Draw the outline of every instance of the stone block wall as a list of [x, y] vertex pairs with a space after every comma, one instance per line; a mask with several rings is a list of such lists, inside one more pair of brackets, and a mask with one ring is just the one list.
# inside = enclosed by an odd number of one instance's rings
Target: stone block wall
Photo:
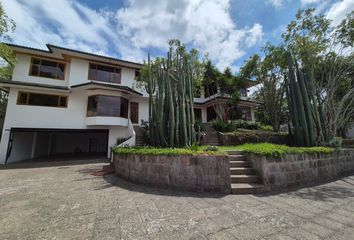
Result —
[[203, 155], [191, 156], [187, 155], [173, 156], [154, 156], [132, 155], [119, 155], [115, 154], [113, 158], [113, 164], [117, 175], [130, 181], [154, 187], [185, 191], [202, 192], [207, 192], [230, 193], [231, 189], [230, 178], [230, 170], [228, 156], [213, 156]]
[[322, 182], [337, 178], [342, 175], [347, 174], [354, 173], [354, 150], [340, 150], [342, 151], [337, 151], [331, 154], [302, 154], [286, 155], [280, 158], [260, 156], [253, 154], [248, 154], [247, 156], [253, 168], [257, 171], [263, 182], [266, 190], [274, 190], [285, 189], [289, 187], [298, 186]]

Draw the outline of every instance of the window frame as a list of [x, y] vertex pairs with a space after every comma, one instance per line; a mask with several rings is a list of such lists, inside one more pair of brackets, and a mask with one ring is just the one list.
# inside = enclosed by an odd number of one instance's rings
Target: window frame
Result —
[[[29, 106], [49, 107], [62, 108], [67, 108], [68, 106], [68, 96], [64, 95], [52, 94], [48, 94], [33, 92], [22, 91], [18, 91], [16, 105]], [[29, 104], [30, 94], [44, 95], [51, 96], [56, 96], [58, 97], [58, 101], [57, 106], [39, 105]], [[27, 96], [26, 103], [21, 103], [19, 102], [21, 94], [27, 94]], [[67, 101], [65, 101], [65, 106], [61, 106], [60, 103], [62, 98], [63, 98]]]
[[[62, 81], [65, 81], [66, 71], [67, 65], [66, 67], [66, 62], [55, 59], [51, 59], [38, 57], [34, 57], [32, 56], [30, 60], [29, 76], [45, 78]], [[41, 76], [40, 73], [40, 68], [42, 61], [45, 61], [54, 62], [57, 64], [56, 71], [56, 77], [54, 78], [45, 76]], [[37, 65], [38, 64], [33, 64], [33, 60], [39, 60], [40, 62], [38, 65], [38, 73], [36, 74], [32, 74], [32, 69], [33, 65]], [[63, 78], [58, 78], [58, 68], [59, 68], [58, 64], [62, 64], [64, 65]]]
[[[89, 95], [87, 99], [86, 117], [114, 117], [114, 118], [118, 117], [126, 119], [129, 119], [129, 107], [130, 103], [129, 99], [126, 98], [121, 96], [117, 96], [100, 94], [97, 94], [93, 95]], [[89, 104], [90, 98], [93, 97], [101, 97], [99, 96], [106, 97], [110, 97], [119, 98], [120, 100], [119, 116], [111, 115], [97, 115], [97, 111], [99, 104], [99, 100], [97, 101], [97, 105], [95, 110], [95, 114], [91, 115], [88, 114]], [[122, 103], [121, 99], [127, 103], [126, 108], [127, 106], [126, 113], [127, 117], [123, 116], [122, 115]]]
[[[103, 82], [107, 83], [120, 84], [122, 83], [122, 67], [117, 65], [112, 65], [103, 63], [95, 62], [90, 61], [88, 67], [88, 75], [87, 79], [89, 80]], [[119, 70], [119, 81], [118, 83], [114, 82], [111, 80], [111, 76], [109, 77], [109, 81], [103, 81], [99, 79], [97, 79], [97, 72], [98, 66], [110, 67], [114, 69], [113, 72], [113, 73], [117, 73], [116, 70]], [[91, 77], [90, 73], [91, 67], [91, 65], [96, 65], [94, 77]], [[110, 71], [109, 73], [111, 73]]]

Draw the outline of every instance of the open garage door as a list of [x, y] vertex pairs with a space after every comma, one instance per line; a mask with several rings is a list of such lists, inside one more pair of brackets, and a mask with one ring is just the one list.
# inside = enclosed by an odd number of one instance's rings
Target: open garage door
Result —
[[69, 158], [76, 157], [106, 157], [108, 149], [108, 138], [109, 130], [103, 129], [46, 129], [12, 128], [10, 131], [10, 136], [6, 160], [5, 164], [19, 161], [44, 159], [48, 160], [53, 159], [69, 157]]

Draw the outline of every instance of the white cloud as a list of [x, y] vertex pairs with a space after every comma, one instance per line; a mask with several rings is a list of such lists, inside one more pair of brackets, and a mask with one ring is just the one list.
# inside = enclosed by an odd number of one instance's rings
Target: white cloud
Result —
[[32, 47], [44, 48], [44, 44], [49, 43], [72, 48], [103, 54], [107, 53], [108, 42], [104, 36], [111, 35], [108, 19], [100, 14], [78, 3], [72, 3], [66, 0], [59, 0], [48, 4], [48, 1], [42, 0], [25, 1], [19, 0], [5, 0], [3, 4], [6, 14], [16, 22], [16, 29], [12, 37], [16, 43], [21, 44], [28, 45]]
[[337, 26], [346, 16], [349, 13], [354, 10], [354, 0], [343, 0], [335, 3], [334, 3], [328, 11], [327, 13], [327, 17], [332, 20], [332, 24], [333, 26]]
[[301, 4], [304, 5], [316, 4], [324, 0], [301, 0]]
[[183, 42], [188, 43], [204, 52], [208, 52], [210, 58], [215, 61], [218, 68], [224, 68], [231, 65], [237, 59], [243, 56], [247, 47], [254, 46], [261, 38], [263, 34], [262, 26], [256, 23], [251, 27], [238, 29], [232, 19], [230, 13], [230, 0], [217, 0], [209, 1], [195, 0], [189, 1], [141, 0], [128, 0], [126, 8], [117, 10], [117, 19], [121, 28], [121, 33], [127, 38], [131, 39], [132, 45], [138, 48], [165, 48], [167, 45], [167, 40], [173, 38], [178, 38]]
[[284, 0], [266, 0], [266, 3], [271, 5], [276, 8], [279, 8], [283, 6]]
[[232, 65], [234, 61], [243, 56], [247, 48], [251, 47], [258, 43], [263, 35], [262, 25], [256, 23], [252, 26], [241, 28], [237, 28], [230, 14], [230, 0], [212, 0], [208, 1], [200, 0], [175, 0], [171, 1], [159, 0], [126, 0], [124, 8], [114, 10], [106, 10], [96, 11], [76, 1], [64, 0], [51, 1], [49, 5], [47, 0], [6, 0], [2, 2], [7, 15], [14, 19], [17, 25], [16, 31], [12, 36], [16, 43], [43, 48], [45, 43], [49, 43], [101, 54], [116, 55], [110, 51], [113, 47], [121, 54], [122, 58], [129, 60], [140, 61], [145, 58], [147, 54], [146, 49], [151, 47], [160, 50], [166, 51], [167, 41], [172, 38], [177, 38], [188, 45], [209, 53], [209, 57], [221, 68]]

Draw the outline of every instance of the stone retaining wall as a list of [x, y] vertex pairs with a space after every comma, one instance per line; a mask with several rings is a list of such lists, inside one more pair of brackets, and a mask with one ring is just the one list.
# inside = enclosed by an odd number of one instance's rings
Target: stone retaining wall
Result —
[[337, 178], [342, 175], [352, 173], [354, 173], [354, 150], [343, 150], [329, 154], [306, 154], [286, 155], [280, 158], [268, 157], [260, 156], [252, 154], [247, 155], [248, 159], [251, 163], [251, 166], [257, 171], [263, 182], [266, 190], [274, 190], [285, 189], [292, 186], [298, 186], [322, 182]]
[[231, 189], [230, 178], [230, 170], [228, 156], [210, 156], [206, 155], [190, 156], [186, 155], [174, 156], [154, 156], [132, 155], [119, 155], [115, 154], [113, 160], [115, 171], [118, 176], [131, 181], [149, 186], [170, 189], [185, 191], [202, 192], [207, 192], [230, 193]]

